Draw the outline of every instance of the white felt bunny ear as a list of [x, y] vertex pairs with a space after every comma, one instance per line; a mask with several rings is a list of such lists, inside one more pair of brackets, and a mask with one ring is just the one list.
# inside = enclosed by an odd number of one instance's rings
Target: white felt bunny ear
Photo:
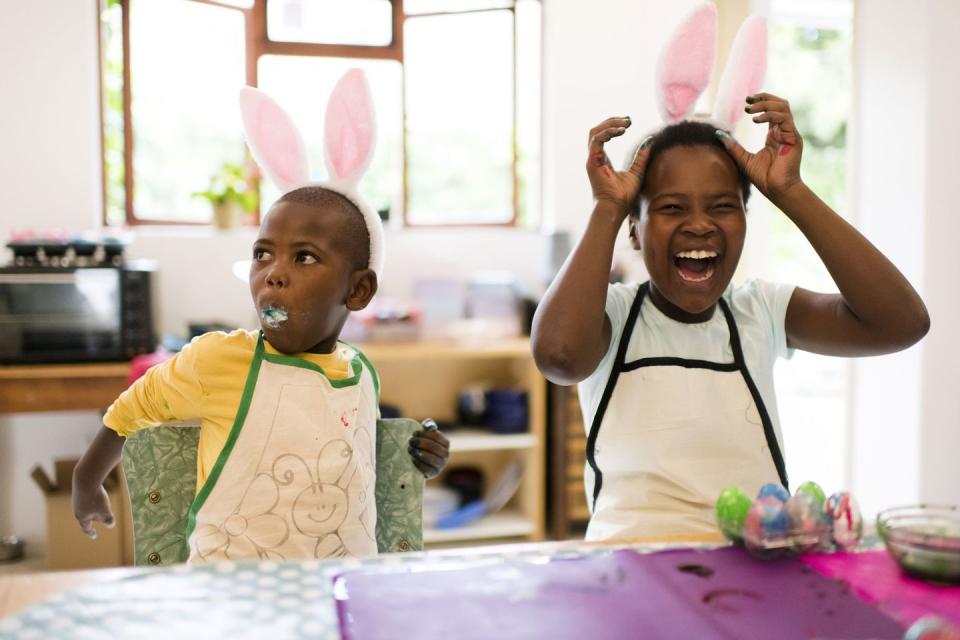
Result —
[[738, 31], [718, 87], [713, 118], [730, 131], [744, 114], [745, 98], [759, 91], [762, 87], [766, 71], [767, 47], [767, 33], [766, 22], [761, 16], [751, 16], [746, 19]]
[[716, 58], [718, 22], [717, 9], [713, 3], [707, 2], [696, 9], [678, 26], [661, 52], [657, 63], [656, 76], [656, 85], [659, 109], [665, 122], [670, 123], [682, 120], [691, 114], [698, 98], [709, 84]]
[[374, 111], [366, 76], [358, 69], [350, 69], [337, 83], [329, 99], [326, 112], [324, 141], [327, 165], [331, 180], [346, 185], [355, 185], [363, 175], [371, 158], [375, 136], [375, 122]]
[[248, 145], [258, 166], [283, 194], [308, 183], [309, 179], [309, 165], [302, 136], [287, 113], [267, 95], [256, 88], [243, 87], [239, 96], [242, 120]]

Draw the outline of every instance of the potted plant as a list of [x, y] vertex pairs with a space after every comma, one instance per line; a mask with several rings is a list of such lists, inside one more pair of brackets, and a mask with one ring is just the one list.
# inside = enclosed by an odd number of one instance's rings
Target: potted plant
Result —
[[192, 196], [206, 198], [211, 204], [213, 211], [213, 221], [215, 226], [220, 229], [229, 229], [235, 227], [244, 216], [254, 211], [258, 202], [258, 193], [250, 186], [244, 166], [225, 162], [211, 177], [210, 184], [207, 190], [194, 192]]

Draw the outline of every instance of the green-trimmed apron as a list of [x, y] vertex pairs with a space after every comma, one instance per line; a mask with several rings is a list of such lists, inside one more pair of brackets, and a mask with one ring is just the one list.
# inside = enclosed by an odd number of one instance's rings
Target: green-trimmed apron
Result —
[[320, 367], [300, 358], [265, 353], [261, 334], [251, 363], [240, 406], [227, 442], [190, 510], [187, 531], [191, 562], [252, 559], [290, 560], [372, 556], [376, 554], [375, 453], [378, 385], [375, 373], [360, 353], [352, 349], [351, 378], [330, 381]]

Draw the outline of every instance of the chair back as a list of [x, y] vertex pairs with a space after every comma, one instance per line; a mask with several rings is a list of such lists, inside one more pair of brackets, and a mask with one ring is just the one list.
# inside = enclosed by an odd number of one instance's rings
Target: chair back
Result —
[[[134, 560], [136, 565], [168, 565], [187, 561], [189, 550], [185, 536], [189, 510], [196, 496], [197, 454], [200, 430], [195, 426], [177, 425], [142, 429], [128, 438], [123, 447], [122, 462], [130, 498], [134, 535]], [[376, 539], [379, 553], [422, 550], [422, 511], [424, 476], [412, 463], [407, 444], [412, 434], [422, 428], [420, 423], [412, 419], [395, 418], [378, 420], [376, 432], [376, 476], [375, 499], [377, 511]]]

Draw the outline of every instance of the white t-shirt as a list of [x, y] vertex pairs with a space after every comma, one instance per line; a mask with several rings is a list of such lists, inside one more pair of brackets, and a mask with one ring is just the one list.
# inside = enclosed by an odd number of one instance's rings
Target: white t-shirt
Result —
[[[784, 451], [773, 380], [773, 366], [777, 357], [791, 358], [793, 352], [786, 344], [785, 320], [786, 310], [795, 286], [750, 279], [738, 288], [728, 287], [723, 296], [730, 308], [737, 326], [746, 365], [758, 389], [772, 423], [781, 451]], [[644, 299], [632, 333], [625, 360], [629, 362], [643, 358], [666, 357], [702, 360], [721, 363], [732, 363], [734, 358], [725, 317], [718, 307], [709, 321], [693, 324], [682, 323], [668, 317], [658, 309], [647, 294]], [[626, 319], [640, 284], [611, 284], [607, 291], [606, 312], [612, 326], [611, 342], [596, 371], [577, 385], [585, 428], [588, 435], [615, 359]]]

